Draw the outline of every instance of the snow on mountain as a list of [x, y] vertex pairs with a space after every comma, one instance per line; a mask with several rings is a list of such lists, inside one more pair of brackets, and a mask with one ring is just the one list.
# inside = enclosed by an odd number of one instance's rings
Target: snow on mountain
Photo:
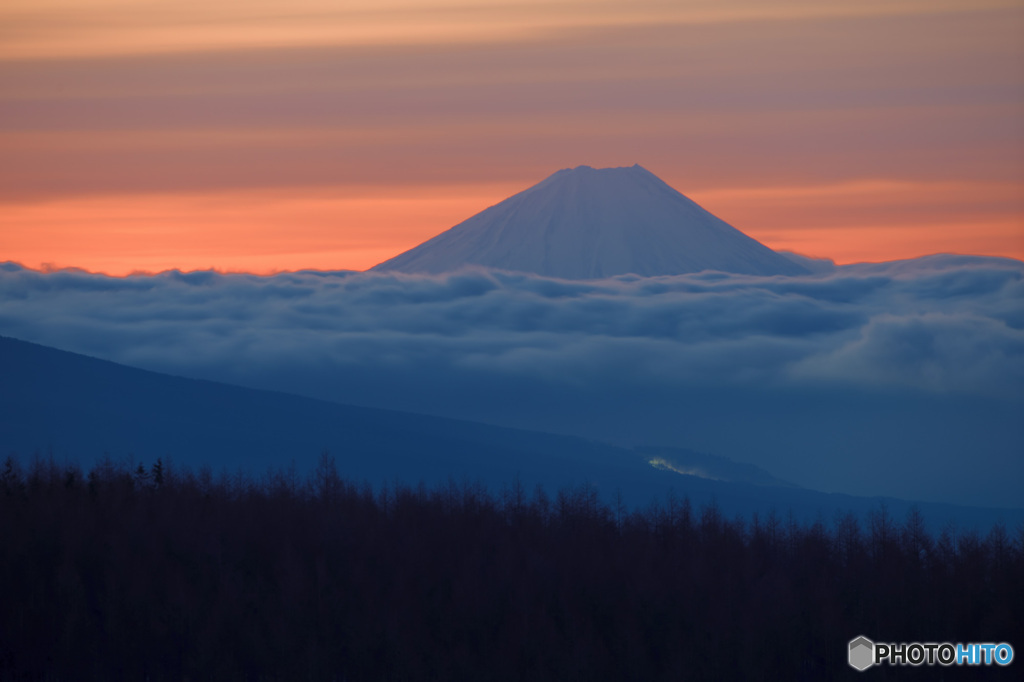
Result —
[[586, 166], [558, 171], [538, 184], [491, 207], [418, 246], [372, 268], [376, 270], [415, 273], [442, 273], [473, 265], [572, 279], [600, 278], [629, 273], [644, 276], [681, 274], [709, 270], [762, 276], [807, 274], [807, 268], [777, 253], [719, 219], [637, 164], [631, 167], [596, 169]]

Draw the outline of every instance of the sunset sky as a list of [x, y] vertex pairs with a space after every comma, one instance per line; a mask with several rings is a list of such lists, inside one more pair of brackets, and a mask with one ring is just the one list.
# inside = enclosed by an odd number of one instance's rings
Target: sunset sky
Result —
[[266, 272], [301, 269], [366, 269], [565, 167], [641, 165], [725, 220], [769, 246], [847, 262], [884, 260], [947, 252], [1024, 257], [1024, 2], [995, 0], [629, 0], [204, 0], [6, 0], [0, 7], [0, 257], [34, 268], [70, 266], [114, 274], [174, 268]]

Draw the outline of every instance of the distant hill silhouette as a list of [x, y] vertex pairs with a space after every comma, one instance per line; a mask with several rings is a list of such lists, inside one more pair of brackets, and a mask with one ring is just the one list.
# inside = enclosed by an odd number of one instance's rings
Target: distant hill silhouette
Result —
[[[325, 449], [336, 458], [340, 475], [351, 481], [367, 481], [374, 485], [399, 481], [409, 485], [478, 482], [496, 492], [517, 482], [530, 492], [540, 484], [552, 494], [562, 488], [591, 485], [605, 502], [641, 507], [672, 492], [699, 505], [714, 500], [728, 515], [768, 510], [792, 511], [798, 519], [832, 518], [837, 511], [866, 512], [878, 506], [879, 500], [784, 487], [767, 473], [720, 458], [703, 458], [721, 472], [742, 472], [741, 480], [721, 481], [656, 469], [647, 462], [653, 449], [640, 453], [578, 438], [386, 410], [343, 405], [291, 395], [165, 375], [0, 336], [0, 374], [4, 381], [0, 399], [0, 458], [14, 452], [26, 458], [36, 452], [57, 462], [76, 461], [87, 467], [105, 455], [151, 465], [156, 459], [231, 474], [239, 470], [258, 475], [272, 467], [279, 470], [294, 466], [300, 475], [310, 472]], [[952, 518], [961, 523], [1023, 522], [1024, 510], [994, 510], [920, 502], [919, 507], [933, 525]], [[889, 511], [900, 518], [912, 503], [887, 498]], [[676, 450], [669, 455], [676, 458], [686, 454]]]

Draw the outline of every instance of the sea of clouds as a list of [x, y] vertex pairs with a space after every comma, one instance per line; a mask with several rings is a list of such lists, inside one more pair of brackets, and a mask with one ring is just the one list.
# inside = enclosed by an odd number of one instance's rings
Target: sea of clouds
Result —
[[[597, 281], [567, 281], [509, 272], [470, 270], [439, 276], [344, 272], [302, 272], [263, 276], [176, 271], [118, 278], [72, 270], [38, 272], [10, 263], [0, 265], [0, 334], [149, 369], [341, 401], [573, 433], [625, 443], [689, 447], [753, 462], [786, 479], [830, 490], [1024, 506], [1024, 426], [1024, 262], [964, 256], [935, 256], [908, 261], [847, 266], [803, 277], [754, 277], [712, 273], [646, 278], [623, 276]], [[988, 482], [993, 467], [1008, 467], [1010, 482]], [[950, 475], [967, 462], [990, 473]], [[882, 466], [894, 469], [888, 479], [880, 480]]]

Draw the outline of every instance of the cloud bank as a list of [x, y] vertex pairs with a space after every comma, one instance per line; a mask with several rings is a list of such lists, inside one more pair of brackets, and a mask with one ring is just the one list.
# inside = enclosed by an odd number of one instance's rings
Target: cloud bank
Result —
[[437, 277], [351, 272], [297, 272], [268, 277], [198, 272], [115, 278], [70, 270], [42, 273], [7, 264], [0, 273], [0, 330], [9, 335], [127, 363], [184, 371], [209, 365], [246, 371], [250, 365], [304, 364], [402, 369], [424, 364], [493, 374], [541, 377], [548, 381], [608, 385], [795, 385], [822, 383], [1000, 395], [1018, 392], [1024, 385], [1024, 265], [1013, 260], [954, 257], [935, 257], [880, 265], [839, 268], [821, 277], [759, 278], [712, 273], [656, 278], [619, 277], [605, 280], [573, 282], [499, 271], [469, 270]]
[[[958, 489], [940, 475], [899, 488], [848, 476], [855, 463], [836, 464], [868, 448], [884, 459], [894, 450], [904, 453], [910, 474], [922, 461], [949, 462], [967, 446], [994, 465], [1020, 466], [1024, 435], [1012, 416], [1024, 402], [1024, 263], [1007, 259], [938, 256], [910, 261], [841, 267], [815, 276], [758, 278], [715, 273], [649, 278], [626, 276], [594, 281], [567, 281], [477, 269], [440, 276], [345, 272], [293, 272], [269, 277], [196, 271], [116, 278], [70, 270], [42, 273], [8, 263], [0, 267], [0, 334], [160, 371], [289, 391], [330, 399], [578, 433], [625, 442], [691, 447], [759, 463], [781, 477], [827, 489], [950, 498]], [[961, 498], [992, 497], [979, 479], [977, 492]]]

